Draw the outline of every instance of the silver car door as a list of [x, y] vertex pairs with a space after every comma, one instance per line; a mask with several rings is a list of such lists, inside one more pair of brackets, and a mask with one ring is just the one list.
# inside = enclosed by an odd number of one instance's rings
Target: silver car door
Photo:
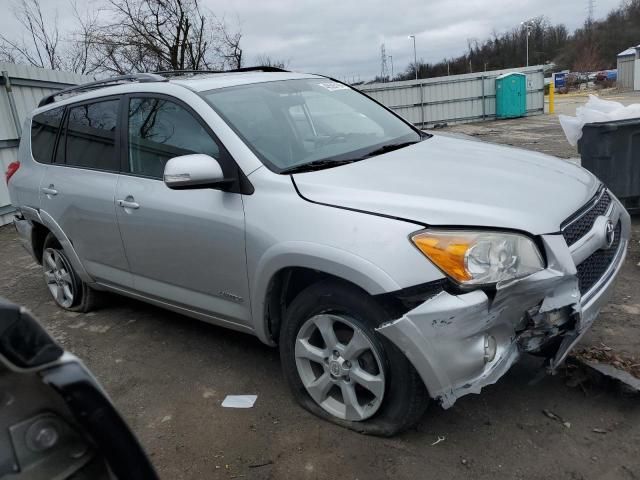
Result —
[[165, 163], [169, 158], [192, 153], [204, 153], [216, 158], [228, 171], [230, 157], [199, 117], [185, 105], [174, 99], [158, 96], [130, 96], [127, 125], [123, 126], [127, 143], [125, 172], [119, 179], [116, 195], [118, 221], [134, 281], [134, 289], [143, 294], [213, 316], [224, 322], [248, 325], [250, 316], [246, 263], [243, 202], [241, 194], [209, 188], [186, 190], [172, 190], [165, 185], [162, 178]]
[[112, 97], [104, 100], [87, 102], [68, 106], [64, 127], [59, 138], [53, 163], [48, 165], [41, 184], [41, 209], [68, 237], [89, 275], [99, 282], [131, 287], [132, 281], [116, 219], [114, 198], [119, 172], [120, 161], [117, 122], [120, 99]]

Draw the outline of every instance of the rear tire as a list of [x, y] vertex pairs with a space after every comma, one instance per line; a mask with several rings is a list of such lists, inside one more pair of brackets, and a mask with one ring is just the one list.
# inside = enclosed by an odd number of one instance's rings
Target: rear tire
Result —
[[393, 343], [375, 331], [376, 327], [390, 319], [374, 299], [353, 285], [343, 282], [330, 280], [313, 284], [301, 292], [292, 302], [286, 312], [279, 339], [281, 361], [285, 379], [297, 401], [306, 409], [324, 419], [361, 433], [382, 436], [392, 436], [415, 425], [423, 415], [429, 403], [429, 395], [414, 367]]
[[50, 232], [45, 239], [43, 246], [42, 264], [45, 282], [54, 300], [59, 307], [69, 311], [85, 313], [93, 309], [96, 303], [96, 292], [81, 280], [75, 271], [56, 237]]

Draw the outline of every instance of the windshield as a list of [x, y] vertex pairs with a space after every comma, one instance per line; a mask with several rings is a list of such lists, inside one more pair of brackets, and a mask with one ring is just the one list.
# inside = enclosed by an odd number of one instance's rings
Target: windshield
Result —
[[268, 82], [211, 90], [202, 94], [206, 100], [226, 121], [256, 154], [267, 167], [276, 172], [283, 173], [313, 165], [324, 167], [361, 159], [420, 141], [422, 137], [419, 132], [372, 100], [345, 85], [323, 78]]

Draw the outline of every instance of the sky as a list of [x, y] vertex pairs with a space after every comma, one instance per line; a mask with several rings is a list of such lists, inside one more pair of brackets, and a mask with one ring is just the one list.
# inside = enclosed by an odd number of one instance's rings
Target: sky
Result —
[[[553, 3], [549, 0], [470, 0], [458, 1], [436, 0], [235, 0], [228, 1], [200, 0], [201, 4], [232, 24], [238, 24], [243, 34], [242, 44], [244, 55], [252, 65], [260, 54], [285, 61], [291, 70], [330, 75], [347, 81], [372, 79], [380, 70], [380, 46], [384, 42], [387, 55], [393, 56], [394, 72], [402, 71], [413, 59], [413, 41], [407, 37], [415, 34], [417, 58], [429, 62], [436, 62], [444, 58], [457, 56], [465, 52], [468, 39], [484, 40], [494, 31], [502, 34], [530, 18], [545, 14], [553, 24], [564, 23], [571, 31], [582, 25], [587, 15], [588, 0], [565, 0]], [[73, 22], [69, 0], [40, 0], [49, 19], [57, 18], [61, 29], [72, 28]], [[20, 36], [23, 32], [6, 7], [16, 0], [0, 0], [0, 29], [5, 35]], [[594, 0], [594, 18], [601, 18], [619, 5], [621, 0]], [[92, 0], [87, 5], [99, 6], [102, 0]], [[78, 0], [79, 6], [85, 2]]]

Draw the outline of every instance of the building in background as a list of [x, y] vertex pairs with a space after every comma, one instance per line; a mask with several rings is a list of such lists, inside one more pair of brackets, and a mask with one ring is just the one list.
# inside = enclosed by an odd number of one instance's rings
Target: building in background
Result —
[[617, 55], [617, 87], [624, 89], [631, 89], [640, 90], [640, 45], [626, 49]]
[[56, 71], [33, 67], [0, 62], [0, 169], [2, 173], [0, 181], [0, 226], [11, 222], [13, 209], [10, 204], [8, 192], [4, 177], [4, 173], [10, 163], [17, 160], [18, 145], [21, 135], [28, 135], [29, 131], [23, 131], [24, 120], [29, 112], [36, 108], [41, 99], [55, 91], [77, 84], [93, 81], [92, 77], [66, 72]]

